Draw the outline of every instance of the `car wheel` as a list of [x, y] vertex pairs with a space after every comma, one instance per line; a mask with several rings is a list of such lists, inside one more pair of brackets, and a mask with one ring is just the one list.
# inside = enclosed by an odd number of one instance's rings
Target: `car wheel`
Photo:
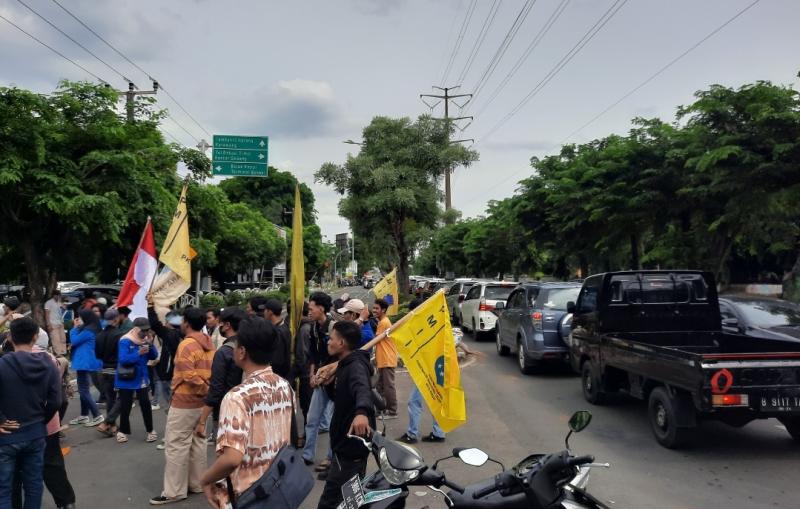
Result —
[[506, 356], [511, 352], [508, 346], [502, 344], [499, 326], [496, 326], [495, 330], [496, 344], [497, 352], [499, 356]]
[[525, 350], [524, 344], [522, 343], [521, 338], [517, 338], [517, 352], [518, 366], [522, 374], [528, 375], [533, 374], [536, 369], [537, 365], [534, 361], [530, 361]]
[[796, 442], [800, 442], [800, 417], [787, 417], [779, 420], [784, 425], [791, 436]]
[[678, 408], [674, 401], [665, 388], [661, 387], [656, 387], [651, 393], [649, 398], [648, 411], [651, 427], [658, 443], [667, 448], [673, 449], [682, 446], [686, 441], [690, 433], [690, 428], [682, 428], [677, 425], [678, 419], [677, 412]]
[[472, 331], [475, 341], [480, 341], [481, 339], [480, 333], [477, 328], [476, 325], [475, 319], [473, 318], [471, 323], [472, 327]]
[[590, 361], [586, 360], [583, 364], [581, 370], [582, 386], [585, 399], [590, 403], [597, 405], [602, 405], [605, 401], [606, 397], [606, 393], [601, 390], [599, 379], [594, 373]]

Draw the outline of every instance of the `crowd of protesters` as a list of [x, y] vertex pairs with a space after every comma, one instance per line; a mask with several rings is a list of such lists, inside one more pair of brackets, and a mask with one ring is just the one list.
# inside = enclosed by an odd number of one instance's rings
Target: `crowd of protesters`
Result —
[[[382, 341], [368, 351], [360, 348], [391, 327], [386, 300], [377, 299], [371, 308], [345, 294], [335, 300], [324, 292], [313, 292], [303, 306], [301, 320], [293, 340], [283, 302], [256, 296], [243, 307], [204, 310], [193, 306], [161, 316], [150, 306], [145, 317], [130, 318], [131, 309], [111, 307], [100, 297], [84, 301], [68, 333], [63, 325], [65, 305], [57, 291], [44, 306], [46, 331], [22, 312], [18, 298], [5, 299], [0, 331], [6, 329], [0, 366], [0, 508], [40, 508], [45, 486], [59, 508], [75, 508], [76, 497], [68, 478], [60, 444], [70, 388], [68, 365], [75, 374], [81, 412], [68, 424], [91, 427], [125, 445], [132, 436], [131, 412], [138, 402], [145, 443], [159, 442], [159, 433], [154, 429], [153, 410], [168, 409], [163, 439], [155, 447], [164, 451], [163, 489], [149, 500], [154, 506], [186, 500], [192, 493], [203, 493], [213, 507], [225, 507], [230, 497], [243, 493], [269, 471], [273, 458], [294, 439], [303, 459], [326, 482], [318, 507], [335, 509], [342, 500], [341, 486], [354, 475], [365, 476], [368, 451], [353, 440], [353, 435], [368, 436], [377, 420], [398, 418], [398, 399], [394, 380], [399, 357], [392, 341]], [[408, 404], [410, 423], [400, 440], [414, 444], [419, 438], [419, 420], [423, 404], [419, 391], [412, 391]], [[440, 442], [446, 438], [434, 421], [434, 431], [422, 440]], [[207, 445], [215, 446], [216, 461], [207, 467]], [[318, 451], [318, 435], [329, 433], [328, 447]], [[386, 403], [376, 412], [376, 397]], [[90, 388], [94, 385], [101, 397], [97, 401]]]

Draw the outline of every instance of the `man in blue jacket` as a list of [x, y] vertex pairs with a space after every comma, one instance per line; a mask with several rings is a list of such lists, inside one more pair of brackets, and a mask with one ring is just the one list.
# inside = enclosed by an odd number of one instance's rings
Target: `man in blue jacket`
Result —
[[0, 357], [0, 507], [10, 507], [14, 474], [16, 469], [22, 478], [24, 493], [24, 509], [40, 508], [42, 504], [44, 456], [47, 422], [54, 416], [61, 404], [60, 378], [57, 369], [51, 359], [45, 354], [32, 352], [33, 345], [39, 333], [39, 327], [30, 317], [15, 319], [10, 325], [11, 339], [15, 351]]

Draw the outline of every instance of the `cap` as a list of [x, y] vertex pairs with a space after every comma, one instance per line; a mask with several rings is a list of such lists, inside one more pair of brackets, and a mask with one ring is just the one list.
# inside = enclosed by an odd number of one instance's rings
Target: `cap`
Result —
[[104, 297], [98, 297], [96, 300], [98, 304], [107, 305], [107, 299]]
[[343, 293], [340, 298], [341, 298], [341, 300], [346, 302], [351, 299], [349, 293]]
[[176, 327], [181, 325], [183, 320], [182, 316], [179, 314], [175, 313], [171, 313], [166, 316], [166, 319], [169, 324]]
[[142, 330], [149, 330], [151, 327], [148, 319], [144, 317], [139, 317], [133, 320], [133, 326]]
[[106, 311], [104, 315], [104, 320], [109, 321], [117, 319], [120, 315], [117, 309], [111, 308]]
[[338, 313], [343, 314], [346, 312], [361, 313], [365, 307], [364, 302], [358, 299], [349, 299], [345, 304], [343, 308], [337, 310]]

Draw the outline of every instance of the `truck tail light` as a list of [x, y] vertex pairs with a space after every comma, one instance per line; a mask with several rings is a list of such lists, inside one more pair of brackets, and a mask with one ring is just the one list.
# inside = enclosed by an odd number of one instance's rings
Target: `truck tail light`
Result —
[[712, 405], [716, 407], [745, 407], [749, 406], [749, 395], [745, 394], [716, 394], [712, 396]]
[[534, 327], [537, 331], [542, 329], [542, 325], [543, 313], [539, 312], [533, 312], [531, 316], [532, 316], [533, 323]]
[[485, 298], [482, 298], [479, 303], [479, 311], [494, 311], [495, 307], [491, 305], [487, 304]]

